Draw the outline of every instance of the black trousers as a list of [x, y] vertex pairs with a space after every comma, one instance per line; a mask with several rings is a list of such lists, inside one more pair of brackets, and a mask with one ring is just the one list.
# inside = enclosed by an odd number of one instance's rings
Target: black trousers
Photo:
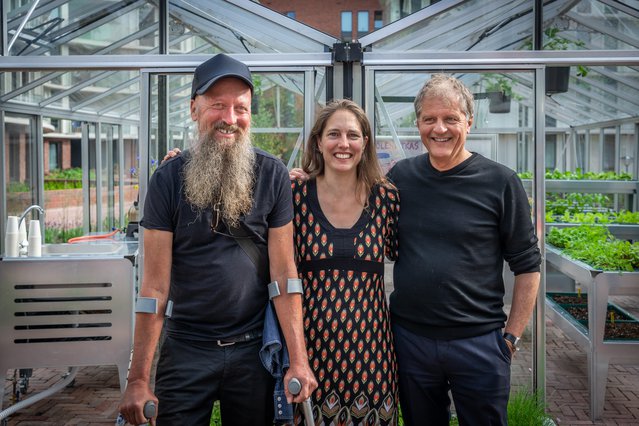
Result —
[[511, 355], [499, 329], [483, 335], [469, 338], [450, 340], [431, 339], [417, 335], [396, 324], [392, 324], [398, 367], [400, 402], [404, 421], [406, 426], [448, 426], [450, 415], [450, 400], [448, 394], [449, 389], [452, 395], [460, 426], [507, 426], [507, 406], [510, 388], [510, 373]]
[[272, 425], [274, 413], [273, 398], [274, 380], [262, 365], [258, 355], [262, 342], [261, 338], [226, 346], [220, 346], [215, 342], [203, 342], [179, 339], [167, 336], [161, 348], [156, 375], [155, 394], [159, 400], [157, 426], [194, 425], [209, 426], [214, 401], [220, 400], [221, 415], [224, 426], [241, 426]]

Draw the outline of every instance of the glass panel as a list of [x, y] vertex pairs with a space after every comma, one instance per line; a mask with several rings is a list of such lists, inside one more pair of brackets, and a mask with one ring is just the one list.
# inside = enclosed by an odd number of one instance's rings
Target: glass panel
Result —
[[349, 41], [352, 39], [353, 17], [351, 11], [341, 11], [341, 39], [344, 41]]
[[358, 37], [361, 37], [365, 35], [369, 32], [369, 12], [367, 11], [358, 11], [357, 20], [357, 29]]
[[[374, 51], [399, 51], [418, 50], [459, 51], [475, 50], [480, 51], [523, 50], [532, 48], [533, 2], [525, 0], [493, 0], [488, 10], [481, 0], [469, 0], [440, 11], [442, 3], [422, 9], [419, 13], [424, 18], [372, 44]], [[639, 20], [635, 9], [620, 3], [594, 0], [568, 1], [545, 1], [543, 12], [546, 35], [544, 41], [545, 49], [556, 50], [614, 50], [639, 48]], [[398, 14], [390, 9], [390, 22]], [[410, 2], [404, 1], [404, 6]]]
[[[573, 50], [583, 49], [596, 50], [622, 50], [639, 48], [639, 18], [636, 12], [636, 6], [633, 14], [628, 13], [632, 6], [594, 0], [583, 0], [576, 2], [558, 2], [544, 6], [544, 19], [553, 18], [546, 22], [546, 36], [550, 33], [551, 37], [544, 40], [546, 45], [545, 49], [560, 50], [568, 49]], [[566, 5], [570, 6], [567, 10]]]
[[[253, 2], [243, 7], [238, 7], [223, 0], [171, 0], [169, 4], [170, 22], [169, 36], [171, 46], [170, 53], [214, 53], [218, 52], [235, 53], [263, 53], [322, 52], [336, 41], [325, 34], [300, 25], [294, 21], [287, 19], [292, 25], [283, 23], [281, 14]], [[291, 11], [290, 1], [286, 6], [281, 12]]]
[[5, 178], [7, 198], [7, 210], [6, 215], [21, 215], [24, 210], [31, 205], [36, 203], [37, 197], [35, 191], [36, 186], [37, 170], [34, 166], [33, 156], [35, 149], [35, 121], [31, 116], [9, 113], [5, 113], [5, 119], [4, 138], [6, 146], [5, 151]]
[[[157, 47], [158, 9], [152, 2], [141, 1], [131, 2], [89, 2], [82, 0], [70, 0], [64, 3], [50, 2], [41, 2], [34, 11], [9, 53], [14, 56], [51, 54], [58, 55], [125, 54], [144, 54]], [[7, 26], [10, 33], [17, 31], [32, 4], [28, 4], [18, 8], [7, 10]]]
[[289, 163], [290, 158], [297, 143], [303, 148], [304, 124], [304, 73], [254, 73], [254, 81], [256, 86], [252, 122], [253, 141], [256, 146], [269, 152], [283, 160], [285, 164]]
[[374, 11], [374, 31], [383, 27], [383, 13], [381, 10], [378, 10]]
[[[277, 156], [288, 163], [296, 146], [303, 147], [304, 108], [304, 74], [300, 72], [278, 73], [270, 73], [252, 72], [255, 89], [252, 104], [252, 121], [251, 128], [253, 144]], [[152, 90], [151, 107], [151, 129], [150, 170], [153, 171], [168, 149], [175, 147], [187, 149], [196, 136], [196, 128], [191, 118], [189, 109], [192, 74], [178, 75], [167, 75], [168, 82], [168, 127], [160, 126], [161, 120], [158, 105], [161, 105], [159, 93], [164, 91], [160, 83], [163, 76], [153, 75], [151, 79]], [[168, 131], [166, 137], [159, 136]]]
[[[422, 9], [419, 13], [423, 14], [425, 18], [373, 44], [373, 51], [446, 50], [458, 51], [471, 50], [485, 51], [490, 50], [515, 50], [520, 49], [526, 37], [530, 36], [533, 25], [532, 2], [525, 0], [494, 0], [490, 8], [486, 8], [483, 0], [470, 0], [456, 5], [436, 14], [429, 14], [429, 8]], [[437, 32], [431, 29], [437, 27]]]
[[59, 159], [57, 167], [44, 168], [44, 205], [46, 216], [45, 238], [47, 243], [61, 243], [83, 234], [83, 207], [82, 164], [82, 137], [80, 124], [69, 120], [44, 117], [44, 139], [45, 153], [48, 147], [58, 147]]
[[[9, 100], [37, 104], [42, 107], [50, 106], [75, 111], [81, 110], [131, 119], [139, 119], [139, 71], [94, 71], [82, 70], [76, 71], [47, 73], [43, 72], [15, 73], [5, 73], [5, 81], [11, 82], [7, 87], [7, 91], [0, 99], [5, 102]], [[126, 116], [117, 113], [120, 111], [130, 113]], [[131, 109], [134, 104], [138, 106], [132, 114]], [[27, 84], [32, 81], [36, 87]]]
[[614, 128], [604, 129], [603, 152], [602, 171], [609, 171], [616, 172], [616, 156], [615, 137]]

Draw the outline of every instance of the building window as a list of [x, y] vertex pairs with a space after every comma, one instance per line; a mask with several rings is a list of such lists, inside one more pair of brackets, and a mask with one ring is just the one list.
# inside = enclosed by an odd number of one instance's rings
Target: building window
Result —
[[374, 12], [374, 31], [383, 27], [383, 12], [380, 10], [378, 10]]
[[50, 171], [58, 169], [61, 169], [59, 152], [60, 153], [60, 143], [55, 143], [49, 142], [49, 156], [48, 160], [49, 165], [48, 170]]
[[553, 134], [547, 134], [546, 137], [545, 162], [545, 170], [553, 170], [557, 169], [557, 135]]
[[616, 167], [615, 161], [617, 156], [615, 146], [615, 134], [605, 134], [603, 142], [603, 158], [602, 171], [606, 172], [609, 171], [615, 171]]
[[343, 41], [351, 41], [352, 37], [353, 23], [353, 15], [351, 11], [342, 11], [341, 14], [341, 37]]
[[369, 12], [367, 11], [358, 11], [357, 26], [357, 30], [358, 38], [363, 36], [369, 33]]
[[285, 12], [285, 15], [290, 18], [295, 19], [296, 19], [296, 12], [294, 11], [287, 11], [289, 12]]

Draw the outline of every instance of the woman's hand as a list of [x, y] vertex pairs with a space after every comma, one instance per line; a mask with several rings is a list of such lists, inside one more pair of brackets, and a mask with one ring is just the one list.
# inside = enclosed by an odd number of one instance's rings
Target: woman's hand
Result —
[[166, 161], [171, 158], [175, 157], [181, 154], [181, 150], [178, 148], [176, 147], [171, 150], [167, 152], [167, 154], [163, 157], [162, 162], [162, 163]]
[[303, 169], [299, 168], [294, 168], [289, 171], [289, 177], [291, 181], [299, 179], [299, 180], [306, 181], [309, 179], [309, 176]]

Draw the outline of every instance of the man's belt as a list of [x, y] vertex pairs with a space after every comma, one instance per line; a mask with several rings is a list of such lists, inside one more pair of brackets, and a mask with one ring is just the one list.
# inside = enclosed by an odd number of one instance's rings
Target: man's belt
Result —
[[229, 346], [238, 343], [246, 342], [254, 340], [262, 337], [262, 330], [253, 330], [238, 335], [218, 340], [216, 342], [218, 346]]

